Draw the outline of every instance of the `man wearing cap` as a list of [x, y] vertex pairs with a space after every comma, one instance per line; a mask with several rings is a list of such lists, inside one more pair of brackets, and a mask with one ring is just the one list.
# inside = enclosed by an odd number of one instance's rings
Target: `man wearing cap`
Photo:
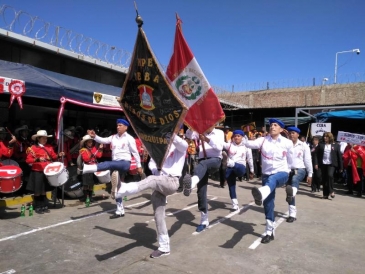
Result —
[[271, 118], [273, 119], [269, 119], [270, 127], [269, 135], [253, 140], [243, 139], [244, 143], [248, 148], [255, 149], [260, 149], [262, 162], [262, 187], [259, 188], [255, 187], [252, 190], [252, 194], [254, 198], [256, 205], [264, 204], [265, 215], [266, 219], [266, 235], [262, 238], [261, 243], [268, 243], [272, 240], [274, 240], [274, 226], [275, 220], [274, 211], [275, 189], [282, 186], [287, 182], [290, 170], [288, 164], [287, 156], [293, 146], [292, 142], [281, 135], [286, 125], [279, 119]]
[[169, 149], [169, 151], [161, 169], [159, 171], [156, 164], [152, 157], [148, 165], [153, 175], [149, 176], [145, 179], [138, 182], [131, 182], [127, 184], [123, 183], [118, 191], [117, 196], [119, 198], [138, 193], [147, 189], [152, 189], [153, 191], [151, 198], [155, 218], [159, 248], [151, 253], [150, 258], [156, 258], [170, 254], [170, 243], [167, 228], [166, 229], [165, 215], [166, 197], [176, 192], [179, 186], [179, 179], [182, 175], [182, 172], [184, 167], [186, 154], [188, 146], [187, 142], [178, 136], [175, 136]]
[[290, 149], [289, 156], [289, 167], [291, 170], [289, 174], [289, 179], [287, 183], [286, 190], [287, 195], [286, 200], [289, 205], [289, 216], [286, 222], [291, 223], [296, 220], [296, 215], [297, 211], [296, 206], [295, 197], [299, 187], [300, 182], [305, 178], [307, 171], [307, 181], [308, 185], [311, 185], [313, 171], [311, 154], [309, 146], [305, 143], [299, 140], [300, 129], [296, 127], [287, 127], [287, 131], [289, 132], [289, 137], [293, 143], [293, 147]]
[[[104, 144], [109, 144], [112, 151], [112, 161], [107, 161], [99, 163], [96, 165], [84, 165], [83, 173], [91, 173], [99, 171], [110, 170], [112, 175], [111, 181], [112, 185], [112, 198], [114, 197], [117, 190], [117, 186], [120, 181], [120, 177], [129, 170], [131, 162], [131, 154], [133, 155], [136, 161], [138, 173], [141, 175], [143, 174], [143, 169], [142, 171], [140, 156], [137, 149], [135, 139], [131, 135], [126, 132], [130, 124], [126, 119], [117, 119], [117, 134], [104, 138], [97, 136], [94, 130], [88, 130], [87, 134], [93, 138], [97, 143]], [[117, 206], [117, 210], [115, 214], [110, 217], [112, 219], [124, 216], [124, 209], [121, 198], [116, 198]], [[118, 171], [118, 173], [113, 171]]]
[[7, 133], [4, 127], [0, 127], [0, 166], [2, 166], [1, 160], [2, 160], [5, 158], [10, 158], [13, 154], [14, 150], [13, 149], [14, 144], [17, 140], [15, 136], [13, 135], [12, 134], [12, 139], [9, 141], [7, 145], [4, 143], [6, 136]]
[[246, 172], [246, 158], [250, 168], [250, 178], [253, 178], [254, 169], [253, 168], [253, 164], [252, 151], [243, 144], [242, 140], [245, 134], [242, 130], [234, 130], [233, 135], [232, 142], [228, 143], [224, 143], [224, 148], [227, 152], [228, 157], [227, 162], [227, 167], [225, 175], [229, 188], [229, 192], [232, 203], [232, 210], [239, 210], [239, 207], [236, 192], [236, 178], [243, 176]]
[[193, 176], [186, 174], [183, 180], [183, 192], [185, 196], [189, 196], [193, 188], [197, 185], [198, 205], [201, 215], [200, 225], [196, 228], [196, 232], [200, 232], [209, 226], [207, 196], [207, 187], [209, 172], [213, 172], [218, 170], [221, 164], [224, 139], [224, 134], [222, 130], [217, 129], [212, 126], [203, 134], [199, 134], [189, 129], [186, 132], [186, 138], [199, 141], [199, 152], [198, 163], [194, 170]]

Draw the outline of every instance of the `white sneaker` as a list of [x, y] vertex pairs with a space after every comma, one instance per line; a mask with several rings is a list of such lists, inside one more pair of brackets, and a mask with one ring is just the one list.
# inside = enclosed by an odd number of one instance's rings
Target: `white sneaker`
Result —
[[233, 204], [232, 207], [233, 211], [235, 211], [239, 210], [239, 206], [237, 204]]

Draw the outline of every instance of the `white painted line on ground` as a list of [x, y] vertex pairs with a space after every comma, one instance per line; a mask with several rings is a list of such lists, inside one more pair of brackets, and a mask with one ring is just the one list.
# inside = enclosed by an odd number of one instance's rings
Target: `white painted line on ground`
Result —
[[0, 274], [12, 274], [17, 272], [13, 269], [11, 269], [4, 272], [1, 272]]
[[[265, 233], [264, 233], [250, 245], [249, 248], [250, 249], [254, 250], [255, 249], [261, 244], [262, 237], [263, 237], [267, 234]], [[279, 219], [275, 224], [275, 231], [281, 223], [286, 219], [286, 217], [289, 213], [289, 212], [288, 210], [285, 214], [286, 216], [284, 217], [279, 218]]]
[[[166, 214], [166, 217], [175, 215], [181, 212], [197, 206], [199, 204], [195, 204], [190, 206], [189, 206], [177, 211]], [[153, 222], [156, 220], [154, 219], [150, 219], [152, 220], [146, 221], [146, 223]], [[207, 199], [210, 200], [215, 200], [219, 197], [214, 197], [211, 199]]]
[[200, 232], [193, 232], [192, 235], [198, 235], [203, 232], [208, 230], [230, 218], [239, 213], [242, 212], [246, 211], [250, 206], [254, 204], [254, 202], [252, 202], [244, 206], [239, 210], [232, 212], [224, 217], [221, 218], [207, 227], [207, 228]]
[[[84, 217], [83, 217], [76, 219], [70, 220], [63, 222], [57, 223], [49, 226], [37, 228], [32, 230], [14, 235], [0, 239], [0, 242], [13, 239], [40, 231], [45, 230], [63, 225], [69, 224], [75, 222], [76, 222], [101, 215], [110, 212], [115, 211], [115, 209], [111, 209], [113, 210], [102, 211], [104, 212], [90, 214]], [[140, 205], [149, 202], [149, 201], [150, 200], [146, 201], [130, 205], [124, 207], [128, 208]]]

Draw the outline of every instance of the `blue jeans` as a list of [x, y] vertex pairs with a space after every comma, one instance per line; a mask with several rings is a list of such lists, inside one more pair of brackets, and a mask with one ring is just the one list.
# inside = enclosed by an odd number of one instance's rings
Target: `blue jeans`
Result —
[[131, 161], [119, 160], [114, 160], [112, 161], [105, 161], [97, 164], [97, 171], [101, 171], [110, 170], [110, 172], [111, 174], [114, 170], [118, 170], [120, 176], [129, 171]]
[[207, 186], [209, 174], [210, 171], [213, 172], [217, 171], [220, 167], [221, 163], [221, 159], [217, 157], [215, 158], [211, 158], [200, 160], [194, 171], [194, 175], [198, 176], [199, 180], [199, 182], [197, 185], [198, 207], [201, 212], [207, 213]]
[[[299, 185], [301, 181], [305, 178], [306, 174], [306, 169], [304, 168], [299, 168], [301, 169], [297, 169], [297, 174], [296, 174], [293, 172], [292, 171], [289, 175], [288, 183], [287, 184], [292, 186], [293, 187], [297, 187], [295, 188], [299, 189]], [[291, 203], [288, 204], [291, 205], [295, 206], [295, 197], [293, 197]]]
[[[115, 160], [111, 161], [105, 161], [97, 164], [97, 171], [101, 171], [110, 170], [110, 174], [115, 170], [117, 170], [119, 173], [120, 179], [123, 174], [128, 172], [130, 167], [130, 161], [120, 160]], [[119, 197], [115, 199], [117, 203], [118, 207], [122, 207], [122, 201], [123, 197]], [[117, 212], [117, 214], [121, 214], [121, 212]]]
[[238, 177], [242, 177], [246, 172], [246, 168], [243, 164], [235, 163], [234, 167], [227, 167], [226, 171], [226, 175], [227, 183], [229, 187], [229, 191], [230, 197], [231, 199], [235, 199], [237, 198], [236, 193], [236, 178]]
[[271, 175], [267, 175], [263, 174], [262, 177], [262, 186], [269, 186], [271, 192], [269, 195], [263, 202], [265, 213], [265, 215], [266, 219], [271, 220], [273, 223], [275, 220], [274, 211], [275, 203], [274, 205], [275, 195], [275, 191], [277, 187], [281, 187], [282, 186], [287, 182], [289, 174], [286, 172], [280, 172]]

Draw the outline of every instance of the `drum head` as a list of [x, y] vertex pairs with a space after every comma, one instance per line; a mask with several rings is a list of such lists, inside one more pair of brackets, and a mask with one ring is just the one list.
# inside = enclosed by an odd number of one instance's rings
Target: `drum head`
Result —
[[64, 170], [64, 164], [60, 162], [54, 162], [47, 165], [44, 170], [44, 174], [48, 176], [52, 176], [56, 175], [60, 173]]
[[4, 166], [19, 166], [19, 164], [15, 161], [11, 159], [6, 159], [1, 162]]

